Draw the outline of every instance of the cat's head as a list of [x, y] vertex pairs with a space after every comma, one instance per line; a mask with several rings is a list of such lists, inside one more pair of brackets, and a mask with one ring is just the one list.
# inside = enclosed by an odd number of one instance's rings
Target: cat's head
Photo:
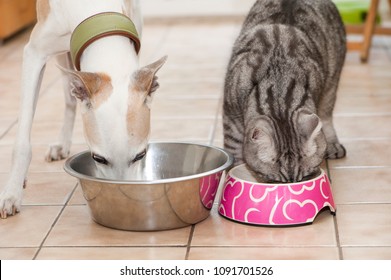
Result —
[[327, 145], [325, 137], [322, 131], [322, 123], [317, 115], [305, 110], [301, 110], [292, 116], [289, 122], [285, 122], [277, 121], [265, 116], [260, 117], [248, 123], [246, 129], [245, 143], [243, 148], [244, 160], [252, 170], [262, 181], [271, 183], [278, 182], [286, 183], [302, 181], [310, 178], [319, 173], [319, 167], [323, 160]]

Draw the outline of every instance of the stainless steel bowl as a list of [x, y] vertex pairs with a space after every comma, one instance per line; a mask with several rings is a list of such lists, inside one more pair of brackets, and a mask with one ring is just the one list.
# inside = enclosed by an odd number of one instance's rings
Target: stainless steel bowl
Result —
[[140, 164], [138, 171], [131, 180], [123, 181], [110, 180], [96, 177], [96, 167], [88, 150], [73, 156], [66, 161], [64, 168], [67, 173], [79, 179], [84, 196], [87, 201], [93, 220], [102, 225], [113, 228], [125, 230], [142, 231], [165, 230], [183, 227], [197, 223], [207, 218], [212, 207], [223, 171], [232, 166], [234, 157], [222, 149], [203, 145], [184, 143], [150, 143], [148, 149], [147, 154]]

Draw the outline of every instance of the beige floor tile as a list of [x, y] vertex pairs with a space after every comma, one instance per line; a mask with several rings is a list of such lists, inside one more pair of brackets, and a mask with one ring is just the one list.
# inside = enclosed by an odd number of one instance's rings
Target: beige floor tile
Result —
[[[272, 228], [249, 226], [228, 221], [217, 214], [218, 199], [210, 218], [197, 225], [191, 239], [189, 259], [339, 259], [337, 244], [341, 243], [344, 259], [391, 259], [390, 218], [390, 183], [391, 153], [390, 107], [391, 101], [390, 40], [377, 36], [373, 42], [369, 62], [362, 65], [358, 52], [348, 52], [340, 83], [335, 111], [335, 123], [338, 134], [348, 151], [347, 158], [329, 162], [335, 199], [338, 204], [336, 219], [325, 211], [310, 226], [285, 228]], [[63, 118], [64, 105], [60, 72], [53, 58], [48, 63], [42, 85], [32, 133], [33, 159], [29, 172], [30, 184], [25, 191], [23, 211], [15, 217], [0, 221], [0, 259], [31, 259], [60, 212], [62, 204], [72, 195], [67, 207], [55, 225], [38, 256], [42, 259], [181, 259], [185, 258], [191, 227], [172, 231], [147, 233], [118, 231], [99, 226], [91, 220], [80, 187], [75, 188], [77, 181], [63, 171], [64, 161], [49, 164], [43, 160], [48, 144], [56, 141]], [[219, 102], [223, 92], [224, 77], [233, 44], [241, 27], [241, 19], [254, 1], [223, 0], [225, 5], [209, 3], [206, 11], [203, 5], [176, 0], [148, 0], [144, 9], [147, 24], [144, 29], [140, 65], [146, 65], [168, 53], [168, 61], [158, 73], [160, 86], [153, 102], [152, 115], [152, 141], [186, 141], [224, 146]], [[16, 128], [7, 129], [17, 120], [19, 110], [20, 78], [23, 49], [32, 28], [8, 40], [0, 48], [0, 167], [0, 189], [8, 176]], [[85, 149], [80, 113], [78, 111], [71, 154]]]
[[0, 240], [0, 247], [38, 247], [40, 245], [51, 228], [61, 209], [59, 206], [23, 206], [20, 213], [15, 216], [0, 220], [0, 234], [2, 237]]
[[[4, 58], [10, 56], [10, 54], [15, 53], [20, 53], [22, 50], [23, 46], [26, 42], [28, 39], [32, 28], [30, 27], [26, 28], [25, 32], [21, 32], [16, 36], [11, 37], [7, 39], [1, 47], [0, 50], [0, 58]], [[0, 65], [2, 65], [1, 63], [4, 59], [0, 59]]]
[[199, 118], [203, 118], [214, 119], [218, 106], [218, 99], [203, 99], [199, 98], [189, 99], [170, 99], [160, 96], [159, 98], [155, 98], [154, 102], [152, 106], [152, 115], [159, 119], [163, 118], [184, 119]]
[[209, 78], [201, 81], [187, 78], [186, 80], [182, 77], [177, 74], [173, 74], [164, 78], [159, 78], [160, 87], [153, 102], [153, 106], [157, 105], [154, 103], [159, 103], [158, 99], [170, 98], [174, 98], [188, 100], [187, 102], [198, 98], [207, 99], [215, 99], [220, 97], [223, 91], [223, 81], [221, 77], [217, 78], [213, 77], [209, 77]]
[[[59, 78], [55, 86], [52, 87], [50, 91], [45, 94], [46, 95], [41, 96], [38, 102], [34, 118], [34, 122], [57, 122], [62, 123], [64, 118], [65, 103], [64, 98], [64, 94], [62, 88], [62, 83]], [[79, 115], [81, 111], [77, 110], [77, 114]]]
[[222, 247], [193, 247], [190, 249], [189, 258], [191, 260], [255, 260], [335, 260], [339, 259], [338, 248], [336, 247], [308, 247], [304, 248], [288, 247]]
[[347, 166], [367, 166], [371, 167], [378, 166], [391, 166], [391, 156], [390, 158], [391, 150], [390, 139], [369, 139], [367, 140], [349, 140], [341, 141], [345, 147], [347, 151], [347, 155], [345, 158], [336, 160], [330, 160], [329, 163], [330, 168], [342, 167]]
[[368, 96], [374, 97], [373, 92], [382, 88], [390, 86], [391, 82], [389, 81], [390, 75], [387, 70], [389, 66], [387, 65], [382, 66], [358, 65], [347, 65], [342, 75], [340, 87], [339, 96], [351, 93], [350, 91], [345, 91], [342, 89], [358, 90], [359, 95], [364, 94]]
[[349, 260], [391, 260], [391, 247], [348, 247], [346, 248], [342, 248], [342, 251], [344, 259]]
[[[201, 65], [213, 63], [217, 65], [221, 64], [226, 65], [230, 55], [231, 55], [232, 45], [237, 36], [240, 26], [217, 24], [206, 22], [195, 25], [174, 25], [168, 34], [166, 44], [162, 47], [161, 51], [169, 54], [171, 63], [188, 64], [196, 64]], [[184, 47], [184, 42], [191, 42], [191, 57], [189, 54], [189, 48]], [[208, 34], [208, 40], [205, 40], [205, 34]], [[225, 40], [220, 39], [224, 34]]]
[[0, 259], [3, 260], [32, 260], [34, 257], [38, 249], [36, 248], [0, 248]]
[[17, 119], [19, 110], [19, 99], [15, 98], [15, 95], [19, 95], [15, 92], [8, 92], [4, 89], [3, 84], [5, 82], [9, 86], [12, 88], [12, 84], [10, 86], [8, 81], [3, 81], [2, 80], [0, 76], [0, 84], [2, 84], [2, 88], [0, 90], [0, 94], [2, 98], [2, 102], [0, 104], [0, 116], [2, 120], [7, 121], [5, 120], [10, 121], [10, 120], [14, 121]]
[[[201, 16], [218, 16], [225, 15], [230, 16], [237, 15], [241, 16], [248, 11], [254, 2], [254, 0], [243, 0], [239, 1], [231, 0], [216, 1], [200, 0], [196, 2], [191, 1], [169, 0], [145, 0], [143, 4], [146, 18], [156, 17], [163, 18]], [[208, 9], [203, 8], [208, 5]], [[166, 7], [162, 10], [160, 7]]]
[[95, 223], [91, 218], [88, 211], [88, 206], [68, 206], [63, 213], [50, 234], [43, 247], [51, 246], [59, 247], [66, 246], [80, 247], [87, 246], [173, 246], [185, 246], [188, 242], [191, 227], [168, 231], [150, 232], [136, 232], [116, 230], [104, 227]]
[[213, 119], [186, 119], [185, 122], [183, 117], [182, 119], [156, 119], [152, 120], [151, 127], [151, 141], [183, 141], [208, 142], [213, 129], [214, 121]]
[[15, 120], [11, 119], [7, 119], [5, 118], [0, 121], [0, 143], [3, 144], [2, 138], [3, 138], [9, 129], [11, 129], [14, 124], [15, 124]]
[[[62, 82], [59, 76], [58, 78], [45, 93], [44, 95], [41, 95], [37, 105], [36, 114], [35, 112], [34, 122], [46, 121], [53, 122], [63, 122], [64, 116], [65, 105], [64, 100], [64, 95], [62, 87]], [[81, 118], [79, 106], [77, 106], [76, 113], [76, 119], [75, 123], [81, 122]]]
[[[337, 100], [334, 111], [334, 114], [337, 116], [342, 114], [346, 115], [357, 114], [384, 114], [390, 112], [389, 104], [391, 103], [391, 95], [353, 95], [357, 92], [354, 90], [348, 89], [345, 91], [351, 91], [351, 95], [338, 95]], [[372, 88], [364, 91], [368, 93], [373, 92]]]
[[[346, 85], [342, 85], [337, 93], [337, 104], [341, 99], [341, 103], [345, 98], [345, 101], [351, 99], [352, 103], [356, 98], [356, 104], [361, 105], [357, 108], [352, 107], [350, 108], [348, 107], [342, 108], [343, 110], [337, 112], [337, 115], [341, 114], [364, 113], [368, 113], [372, 112], [375, 113], [375, 110], [369, 110], [367, 109], [371, 109], [369, 105], [363, 103], [363, 100], [371, 101], [371, 103], [376, 103], [380, 100], [387, 97], [390, 93], [387, 87], [375, 87], [367, 85], [368, 86], [357, 86], [354, 82], [353, 78], [346, 78]], [[382, 113], [387, 113], [388, 111], [386, 110]], [[363, 108], [369, 111], [364, 110], [359, 110]], [[356, 111], [355, 109], [360, 109]]]
[[212, 143], [211, 144], [217, 147], [224, 148], [224, 144], [223, 139], [214, 139]]
[[64, 248], [58, 247], [56, 248], [43, 248], [39, 253], [37, 257], [38, 260], [182, 260], [185, 258], [187, 249], [184, 247], [180, 248], [176, 247], [143, 247], [137, 248], [131, 247], [109, 248], [105, 247], [93, 248], [82, 248], [84, 247], [76, 248]]
[[334, 120], [335, 128], [340, 139], [351, 138], [357, 138], [361, 139], [366, 138], [391, 138], [391, 126], [389, 125], [391, 121], [391, 115], [375, 116], [368, 115], [370, 116], [350, 116], [352, 117], [339, 116], [335, 117]]
[[223, 121], [222, 117], [221, 108], [222, 105], [220, 105], [218, 118], [217, 118], [216, 122], [216, 126], [214, 132], [214, 138], [215, 140], [219, 140], [223, 141], [224, 136]]
[[[162, 45], [166, 42], [166, 38], [168, 33], [170, 29], [170, 25], [165, 25], [159, 24], [153, 25], [149, 24], [144, 26], [143, 30], [142, 39], [142, 46], [139, 53], [140, 59], [140, 66], [144, 66], [152, 63], [165, 54], [163, 53], [159, 53], [158, 50], [160, 50]], [[158, 72], [164, 71], [165, 66]]]
[[[0, 80], [5, 86], [4, 90], [9, 93], [13, 93], [13, 99], [19, 101], [20, 96], [21, 82], [21, 72], [22, 62], [21, 57], [16, 57], [8, 56], [3, 63], [6, 64], [7, 71], [2, 72], [0, 75]], [[47, 63], [46, 71], [43, 77], [40, 93], [40, 96], [45, 95], [47, 91], [51, 89], [52, 85], [60, 79], [60, 73], [56, 66], [56, 61], [53, 59]]]
[[351, 246], [391, 246], [391, 214], [390, 216], [391, 208], [391, 204], [359, 204], [357, 205], [338, 205], [337, 214], [337, 222], [339, 233], [340, 242], [342, 247]]
[[[193, 82], [191, 83], [199, 82], [201, 83], [206, 80], [210, 80], [213, 78], [218, 79], [222, 82], [224, 82], [223, 78], [225, 74], [226, 70], [226, 59], [205, 59], [196, 63], [189, 62], [185, 63], [175, 60], [170, 60], [171, 57], [168, 57], [168, 59], [164, 67], [166, 67], [159, 74], [159, 78], [170, 81], [177, 80], [185, 82]], [[198, 56], [201, 58], [207, 53], [199, 51], [201, 52], [195, 52], [194, 56]], [[175, 45], [180, 48], [179, 52], [185, 55], [187, 54], [179, 45]], [[224, 51], [225, 55], [229, 54], [230, 49], [225, 46]]]
[[281, 246], [336, 246], [336, 241], [333, 217], [328, 211], [320, 213], [312, 225], [293, 227], [264, 227], [240, 224], [221, 217], [216, 211], [212, 211], [212, 214], [210, 218], [196, 225], [191, 245], [194, 246]]
[[391, 203], [391, 168], [379, 168], [367, 169], [363, 168], [355, 169], [349, 169], [343, 168], [341, 169], [331, 169], [330, 171], [335, 202], [338, 204], [367, 203]]
[[[28, 178], [27, 186], [24, 191], [23, 198], [23, 205], [62, 205], [66, 203], [70, 196], [76, 185], [76, 180], [64, 172], [59, 173], [53, 172], [46, 173], [29, 173]], [[0, 173], [0, 186], [4, 186], [8, 178], [8, 174]]]
[[[29, 170], [31, 172], [63, 172], [63, 167], [65, 160], [58, 161], [54, 162], [46, 162], [44, 158], [45, 158], [45, 154], [48, 148], [48, 145], [33, 145], [33, 149], [32, 153], [33, 155]], [[11, 162], [13, 146], [11, 145], [0, 145], [0, 172], [9, 172], [11, 167]], [[71, 155], [82, 151], [87, 150], [87, 146], [79, 144], [81, 145], [73, 145], [71, 148]]]
[[[59, 138], [60, 133], [62, 126], [62, 121], [55, 122], [48, 120], [50, 121], [34, 121], [31, 134], [31, 143], [34, 145], [45, 145], [49, 146], [50, 144], [57, 143]], [[73, 133], [72, 143], [77, 144], [81, 144], [85, 143], [82, 127], [81, 123], [79, 124], [75, 124], [74, 135]], [[17, 126], [15, 126], [2, 138], [1, 143], [6, 145], [14, 143], [16, 139], [17, 131]]]
[[83, 195], [82, 188], [81, 190], [80, 183], [76, 188], [76, 189], [71, 198], [68, 204], [71, 205], [86, 205], [87, 203]]

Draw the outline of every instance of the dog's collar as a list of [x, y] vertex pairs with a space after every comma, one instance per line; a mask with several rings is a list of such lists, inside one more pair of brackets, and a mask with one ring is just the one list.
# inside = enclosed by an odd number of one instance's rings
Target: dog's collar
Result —
[[76, 69], [80, 71], [80, 59], [83, 52], [89, 45], [100, 38], [115, 35], [119, 35], [127, 37], [133, 42], [137, 53], [139, 52], [140, 46], [140, 42], [138, 34], [134, 24], [128, 17], [122, 14], [114, 12], [106, 12], [94, 15], [86, 19], [78, 25], [71, 36], [70, 49], [72, 61]]

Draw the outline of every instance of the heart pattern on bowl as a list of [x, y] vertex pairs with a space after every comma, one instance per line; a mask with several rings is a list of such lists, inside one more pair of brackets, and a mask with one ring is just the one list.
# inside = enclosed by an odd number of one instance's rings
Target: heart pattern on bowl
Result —
[[299, 225], [313, 222], [319, 212], [324, 208], [329, 207], [331, 213], [335, 213], [335, 207], [330, 184], [328, 177], [322, 169], [321, 175], [312, 180], [303, 183], [281, 184], [266, 184], [250, 182], [232, 177], [228, 174], [219, 204], [219, 213], [223, 216], [236, 221], [250, 224], [278, 226], [285, 225]]
[[207, 209], [211, 209], [217, 192], [221, 177], [223, 172], [217, 172], [217, 173], [207, 176], [204, 177], [200, 179], [200, 198], [202, 202], [202, 203]]

